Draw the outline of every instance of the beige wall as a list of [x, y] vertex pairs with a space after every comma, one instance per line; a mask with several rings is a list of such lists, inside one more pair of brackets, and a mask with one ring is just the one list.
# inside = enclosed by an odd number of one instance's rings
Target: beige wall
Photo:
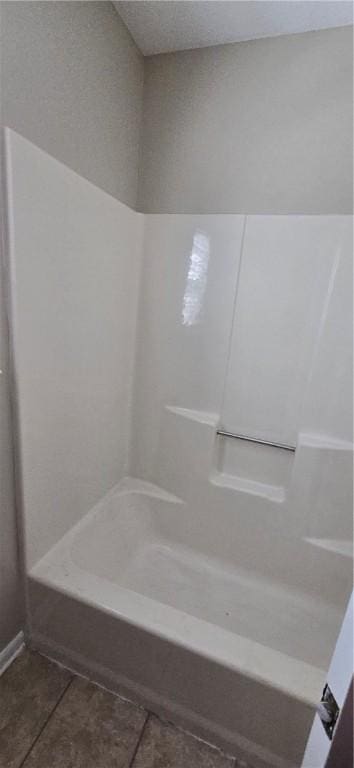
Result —
[[2, 122], [15, 130], [82, 175], [130, 206], [136, 206], [143, 80], [143, 59], [126, 28], [110, 2], [1, 2], [2, 38]]
[[[111, 2], [56, 2], [1, 2], [3, 50], [2, 55], [2, 121], [123, 202], [148, 212], [348, 213], [352, 207], [352, 29], [347, 27], [142, 58]], [[144, 117], [141, 130], [144, 60], [145, 64]], [[139, 167], [140, 138], [142, 146]]]
[[352, 29], [348, 27], [154, 56], [146, 59], [143, 134], [143, 150], [140, 182], [139, 207], [146, 212], [238, 212], [261, 213], [349, 213], [352, 208]]
[[[14, 484], [13, 449], [11, 427], [11, 415], [9, 393], [9, 375], [8, 330], [4, 298], [4, 277], [3, 264], [4, 242], [3, 235], [4, 201], [3, 190], [0, 186], [0, 368], [2, 372], [0, 376], [0, 653], [20, 630], [22, 625], [21, 616], [22, 602], [18, 568]], [[2, 169], [2, 155], [0, 155], [0, 173]]]

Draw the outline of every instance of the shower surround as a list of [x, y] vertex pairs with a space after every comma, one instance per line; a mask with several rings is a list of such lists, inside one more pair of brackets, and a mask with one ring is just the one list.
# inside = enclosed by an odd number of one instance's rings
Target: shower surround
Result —
[[[351, 362], [351, 218], [338, 216], [144, 215], [127, 208], [12, 131], [6, 130], [6, 146], [14, 357], [17, 392], [20, 470], [30, 641], [35, 647], [139, 701], [257, 766], [298, 767], [351, 589]], [[286, 444], [291, 450], [219, 435], [220, 430], [270, 443]]]

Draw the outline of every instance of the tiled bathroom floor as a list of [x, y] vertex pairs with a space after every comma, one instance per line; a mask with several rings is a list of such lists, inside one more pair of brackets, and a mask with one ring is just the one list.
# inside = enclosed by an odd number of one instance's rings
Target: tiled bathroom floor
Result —
[[25, 650], [6, 671], [0, 679], [0, 768], [236, 768], [236, 761], [213, 748], [161, 721], [153, 715], [54, 664], [38, 654]]

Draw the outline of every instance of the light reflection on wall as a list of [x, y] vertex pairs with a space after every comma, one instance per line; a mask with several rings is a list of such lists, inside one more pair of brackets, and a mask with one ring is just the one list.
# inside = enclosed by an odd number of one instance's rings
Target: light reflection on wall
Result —
[[210, 250], [210, 244], [209, 237], [198, 230], [193, 237], [193, 244], [190, 256], [190, 261], [183, 301], [182, 321], [184, 325], [194, 325], [199, 321], [203, 305], [203, 300], [207, 282], [208, 265]]

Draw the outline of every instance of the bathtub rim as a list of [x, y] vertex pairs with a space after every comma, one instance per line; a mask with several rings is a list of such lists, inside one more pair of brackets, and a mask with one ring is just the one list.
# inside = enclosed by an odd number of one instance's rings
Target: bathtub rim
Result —
[[[53, 589], [60, 594], [80, 601], [89, 607], [100, 610], [110, 616], [126, 622], [130, 625], [154, 635], [221, 665], [261, 684], [269, 686], [307, 705], [315, 706], [325, 681], [326, 671], [260, 644], [252, 640], [228, 631], [210, 623], [165, 605], [133, 591], [114, 585], [107, 580], [85, 574], [81, 580], [81, 586], [73, 586], [67, 578], [66, 583], [58, 576], [41, 574], [33, 568], [28, 579]], [[94, 581], [96, 586], [106, 589], [105, 602], [95, 598]], [[107, 596], [107, 592], [111, 592], [111, 600]], [[160, 612], [160, 617], [156, 618], [156, 611]]]

